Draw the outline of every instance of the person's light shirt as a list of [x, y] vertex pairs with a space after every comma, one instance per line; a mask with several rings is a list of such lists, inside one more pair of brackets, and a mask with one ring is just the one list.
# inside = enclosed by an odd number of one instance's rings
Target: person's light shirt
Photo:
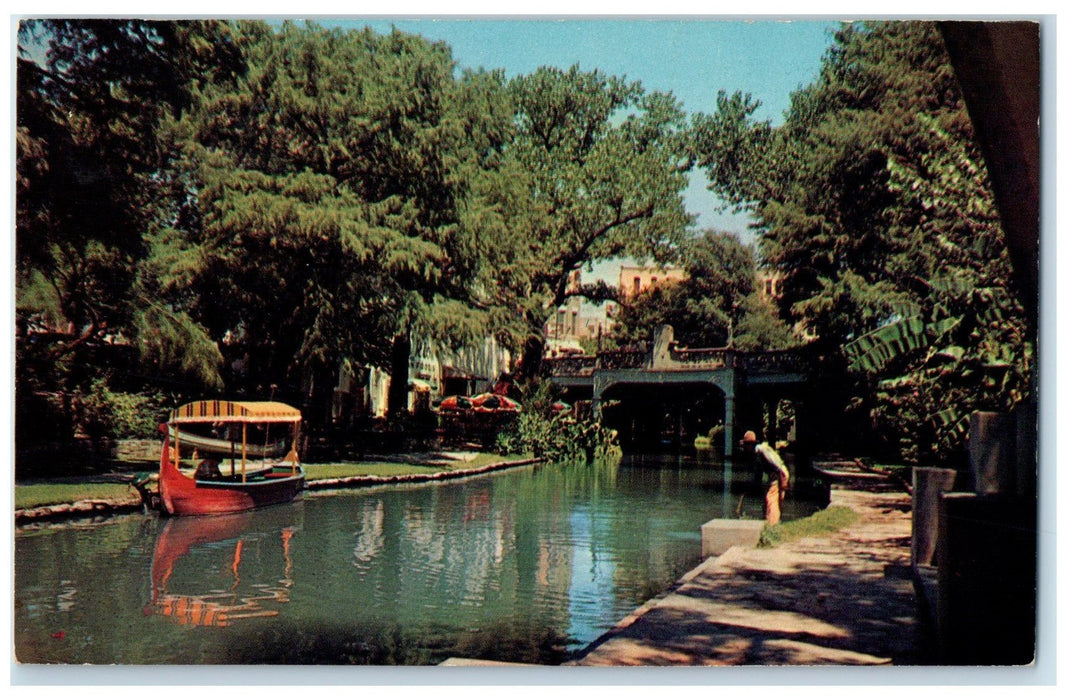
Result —
[[784, 478], [788, 479], [789, 475], [788, 468], [778, 453], [767, 443], [763, 442], [756, 445], [754, 449], [756, 454], [766, 463], [774, 467]]

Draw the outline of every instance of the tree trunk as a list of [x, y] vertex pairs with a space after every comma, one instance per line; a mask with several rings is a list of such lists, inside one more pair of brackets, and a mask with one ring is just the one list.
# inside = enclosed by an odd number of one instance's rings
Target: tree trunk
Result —
[[516, 380], [520, 382], [527, 381], [540, 375], [542, 366], [545, 347], [544, 338], [539, 334], [531, 333], [527, 338], [523, 350], [521, 362], [516, 374]]

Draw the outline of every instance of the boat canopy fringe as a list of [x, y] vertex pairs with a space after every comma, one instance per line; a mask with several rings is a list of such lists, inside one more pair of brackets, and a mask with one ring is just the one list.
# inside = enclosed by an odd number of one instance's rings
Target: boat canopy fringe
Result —
[[264, 401], [244, 401], [240, 402], [219, 400], [206, 400], [188, 403], [173, 410], [169, 422], [173, 424], [225, 422], [240, 423], [297, 423], [301, 421], [301, 414], [299, 410], [282, 402]]

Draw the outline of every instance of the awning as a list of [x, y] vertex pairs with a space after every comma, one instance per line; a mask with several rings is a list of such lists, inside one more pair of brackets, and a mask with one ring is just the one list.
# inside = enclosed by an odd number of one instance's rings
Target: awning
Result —
[[209, 400], [189, 403], [171, 411], [170, 423], [200, 423], [223, 422], [254, 423], [289, 423], [300, 422], [302, 417], [299, 410], [282, 402], [260, 401], [245, 401], [239, 402], [219, 400]]

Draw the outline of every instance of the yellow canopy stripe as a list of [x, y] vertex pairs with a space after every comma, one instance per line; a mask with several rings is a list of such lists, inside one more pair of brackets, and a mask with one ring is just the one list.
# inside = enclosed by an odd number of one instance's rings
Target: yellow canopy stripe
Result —
[[301, 414], [299, 410], [282, 402], [262, 401], [243, 401], [206, 400], [188, 403], [173, 410], [170, 417], [170, 423], [198, 423], [221, 422], [246, 423], [296, 423], [301, 421]]

